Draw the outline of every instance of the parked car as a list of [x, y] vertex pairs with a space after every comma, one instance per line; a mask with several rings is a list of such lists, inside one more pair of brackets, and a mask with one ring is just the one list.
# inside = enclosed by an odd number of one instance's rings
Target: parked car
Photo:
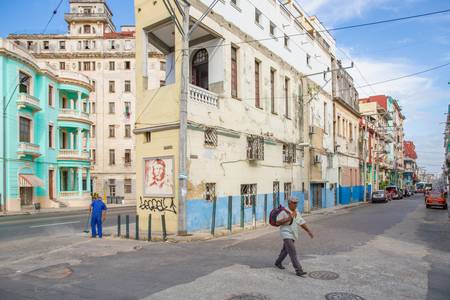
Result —
[[373, 191], [371, 199], [372, 203], [381, 202], [388, 202], [389, 200], [387, 196], [385, 191], [381, 190], [377, 190], [379, 191]]
[[387, 186], [386, 189], [386, 193], [389, 193], [391, 199], [402, 199], [403, 197], [401, 195], [399, 190], [397, 186]]
[[444, 192], [437, 190], [432, 190], [428, 192], [427, 191], [425, 198], [425, 200], [426, 208], [430, 208], [434, 206], [438, 206], [444, 208], [442, 209], [447, 209], [448, 205], [447, 204], [447, 200], [444, 194]]

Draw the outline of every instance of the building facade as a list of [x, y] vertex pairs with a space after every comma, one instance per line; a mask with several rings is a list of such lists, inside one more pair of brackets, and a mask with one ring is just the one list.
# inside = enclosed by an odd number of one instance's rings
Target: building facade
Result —
[[90, 161], [89, 156], [91, 121], [89, 117], [89, 96], [92, 89], [88, 78], [80, 74], [55, 69], [43, 62], [38, 61], [23, 47], [5, 39], [0, 39], [0, 97], [3, 111], [2, 134], [2, 169], [1, 178], [2, 208], [6, 211], [19, 211], [39, 205], [45, 208], [65, 206], [87, 206], [90, 202]]
[[340, 61], [336, 60], [333, 64], [333, 92], [334, 124], [334, 145], [337, 157], [338, 175], [338, 185], [336, 202], [342, 204], [349, 204], [349, 203], [363, 200], [363, 186], [361, 180], [361, 171], [360, 166], [361, 160], [359, 148], [360, 146], [360, 125], [359, 100], [358, 93], [353, 83], [353, 79], [342, 66]]
[[[134, 203], [136, 197], [135, 192], [135, 139], [132, 133], [136, 116], [135, 103], [136, 99], [135, 68], [135, 31], [134, 26], [122, 26], [121, 31], [117, 31], [112, 21], [112, 12], [105, 0], [70, 0], [70, 11], [64, 15], [68, 26], [68, 32], [64, 34], [33, 34], [29, 35], [15, 34], [9, 35], [8, 39], [27, 48], [39, 61], [48, 63], [53, 67], [62, 71], [71, 71], [88, 76], [94, 89], [90, 96], [90, 119], [92, 123], [91, 145], [90, 154], [92, 162], [91, 167], [92, 174], [91, 179], [92, 190], [106, 196], [109, 203]], [[153, 48], [149, 53], [148, 72], [150, 76], [147, 84], [152, 87], [163, 85], [165, 77], [165, 63], [160, 54]]]
[[[187, 131], [180, 129], [180, 97], [182, 82], [182, 37], [170, 14], [162, 3], [145, 0], [135, 0], [137, 45], [136, 50], [137, 114], [143, 117], [136, 120], [137, 179], [137, 204], [141, 225], [147, 224], [149, 214], [165, 214], [169, 232], [188, 232], [210, 228], [213, 209], [216, 209], [216, 226], [239, 225], [262, 219], [273, 206], [285, 203], [287, 196], [294, 195], [300, 199], [299, 210], [309, 210], [333, 205], [337, 177], [333, 138], [333, 110], [331, 74], [323, 71], [331, 70], [331, 56], [334, 51], [334, 41], [315, 17], [309, 17], [294, 3], [283, 4], [277, 1], [259, 1], [256, 7], [247, 1], [220, 1], [192, 34], [189, 46], [189, 92], [187, 102]], [[148, 43], [158, 48], [166, 57], [166, 86], [156, 89], [147, 88]], [[206, 11], [209, 1], [190, 1], [189, 15], [192, 23]], [[187, 172], [180, 175], [180, 148], [185, 140], [187, 145]], [[178, 182], [187, 179], [186, 191]], [[176, 10], [176, 17], [181, 20], [181, 14]]]
[[417, 154], [415, 148], [414, 141], [404, 141], [404, 167], [403, 180], [404, 186], [410, 190], [415, 190], [415, 185], [418, 181], [418, 168], [416, 162], [417, 158]]

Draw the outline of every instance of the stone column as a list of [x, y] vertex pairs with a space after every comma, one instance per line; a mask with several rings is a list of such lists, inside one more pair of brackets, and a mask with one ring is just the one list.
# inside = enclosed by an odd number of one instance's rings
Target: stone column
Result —
[[90, 131], [89, 129], [86, 133], [86, 151], [88, 151], [89, 153], [90, 149]]
[[79, 128], [77, 130], [77, 147], [78, 153], [81, 157], [82, 145], [82, 130], [83, 129]]
[[87, 176], [86, 174], [86, 181], [87, 191], [90, 192], [91, 192], [90, 185], [90, 170], [88, 167], [86, 170], [87, 174], [86, 172]]
[[80, 112], [82, 111], [82, 103], [81, 92], [77, 92], [77, 111]]
[[82, 173], [83, 173], [82, 170], [83, 170], [80, 166], [78, 169], [77, 167], [78, 175], [78, 192], [80, 197], [81, 197], [83, 192], [82, 179], [83, 178]]

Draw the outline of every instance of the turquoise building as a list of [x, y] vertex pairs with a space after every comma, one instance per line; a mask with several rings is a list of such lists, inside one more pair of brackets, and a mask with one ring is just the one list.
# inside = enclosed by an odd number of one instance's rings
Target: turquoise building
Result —
[[88, 206], [90, 199], [90, 136], [91, 122], [89, 118], [89, 94], [92, 88], [87, 77], [80, 74], [56, 70], [44, 63], [38, 61], [23, 48], [5, 39], [0, 39], [0, 106], [2, 110], [0, 149], [1, 157], [0, 188], [2, 209], [6, 211], [18, 211], [34, 207], [38, 204], [45, 208], [67, 206]]

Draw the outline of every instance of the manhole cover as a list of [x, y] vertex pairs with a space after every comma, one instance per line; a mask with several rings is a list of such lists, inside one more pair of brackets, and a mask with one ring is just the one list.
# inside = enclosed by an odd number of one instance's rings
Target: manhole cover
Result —
[[40, 278], [47, 279], [62, 279], [67, 277], [71, 275], [72, 274], [72, 270], [68, 267], [68, 264], [58, 264], [60, 265], [55, 265], [43, 268], [38, 269], [30, 272], [27, 274], [29, 275]]
[[351, 293], [341, 292], [334, 292], [326, 295], [325, 296], [326, 299], [329, 300], [366, 300], [360, 296]]
[[226, 299], [228, 300], [269, 300], [271, 299], [267, 296], [260, 294], [254, 294], [244, 293], [246, 294], [241, 294], [232, 296], [229, 298]]
[[314, 271], [308, 273], [308, 276], [314, 279], [327, 280], [334, 280], [340, 277], [339, 276], [337, 273], [329, 271]]

